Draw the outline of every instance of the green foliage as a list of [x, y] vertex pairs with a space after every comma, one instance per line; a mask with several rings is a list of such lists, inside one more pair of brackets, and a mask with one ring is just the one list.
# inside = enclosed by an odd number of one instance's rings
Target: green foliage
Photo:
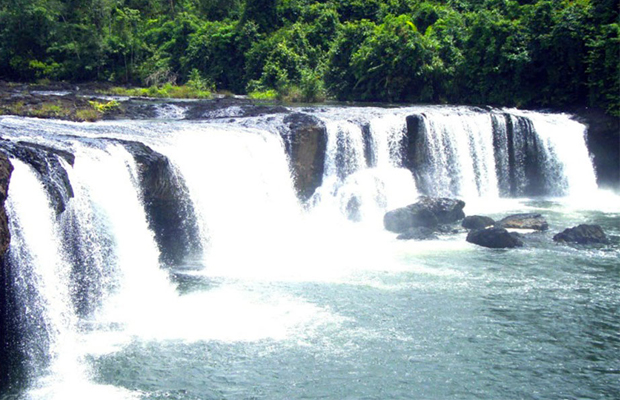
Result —
[[319, 101], [329, 96], [344, 100], [475, 103], [529, 106], [595, 106], [620, 115], [620, 61], [618, 0], [210, 0], [3, 0], [0, 4], [0, 79], [26, 81], [48, 80], [106, 81], [147, 87], [135, 90], [135, 95], [204, 97], [216, 88], [266, 97], [274, 95], [283, 100]]
[[96, 111], [103, 114], [104, 113], [116, 110], [120, 107], [120, 103], [115, 100], [111, 100], [106, 102], [94, 101], [89, 101], [89, 103], [93, 108]]
[[250, 99], [259, 100], [274, 100], [278, 97], [278, 93], [274, 90], [272, 89], [268, 89], [270, 90], [258, 91], [253, 91], [247, 94]]

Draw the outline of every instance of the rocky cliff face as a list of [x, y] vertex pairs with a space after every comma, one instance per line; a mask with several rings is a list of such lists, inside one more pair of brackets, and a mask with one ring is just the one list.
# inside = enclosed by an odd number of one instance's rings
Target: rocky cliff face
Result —
[[8, 227], [8, 222], [4, 204], [7, 197], [10, 178], [13, 168], [5, 154], [0, 153], [0, 388], [6, 383], [11, 369], [8, 360], [7, 352], [9, 349], [8, 343], [10, 339], [9, 325], [7, 319], [9, 311], [8, 303], [9, 293], [9, 286], [7, 283], [8, 276], [4, 261], [4, 256], [9, 247], [10, 239], [10, 233]]

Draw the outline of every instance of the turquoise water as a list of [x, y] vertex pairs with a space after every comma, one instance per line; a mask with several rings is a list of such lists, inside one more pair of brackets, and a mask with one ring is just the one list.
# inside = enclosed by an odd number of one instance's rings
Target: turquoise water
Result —
[[[433, 242], [388, 243], [389, 249], [397, 253], [398, 263], [351, 271], [335, 280], [295, 281], [258, 281], [179, 275], [181, 297], [212, 292], [222, 293], [221, 299], [246, 301], [267, 320], [260, 321], [242, 309], [232, 306], [225, 315], [203, 323], [217, 331], [235, 330], [239, 340], [223, 338], [154, 340], [133, 339], [118, 351], [88, 359], [94, 366], [96, 382], [126, 388], [145, 399], [519, 399], [615, 399], [620, 391], [620, 270], [618, 245], [620, 213], [576, 212], [566, 220], [582, 219], [603, 224], [615, 239], [615, 246], [585, 249], [553, 244], [550, 239], [562, 212], [554, 207], [550, 208], [551, 231], [525, 248], [510, 251], [485, 249], [464, 243], [464, 235]], [[203, 315], [195, 311], [188, 318], [202, 319]], [[296, 320], [290, 315], [298, 312], [304, 315]]]

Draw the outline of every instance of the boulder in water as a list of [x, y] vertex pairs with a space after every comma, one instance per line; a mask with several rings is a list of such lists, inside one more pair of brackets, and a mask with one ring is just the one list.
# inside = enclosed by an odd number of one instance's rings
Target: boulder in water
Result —
[[428, 240], [437, 239], [433, 229], [425, 227], [415, 227], [409, 229], [403, 233], [397, 236], [397, 239], [402, 240]]
[[503, 228], [493, 227], [491, 228], [471, 231], [467, 236], [466, 241], [481, 246], [491, 248], [509, 248], [522, 247], [524, 242], [519, 237], [519, 235], [509, 232]]
[[423, 196], [418, 202], [402, 208], [397, 209], [387, 212], [384, 216], [384, 225], [387, 230], [397, 233], [405, 233], [409, 228], [421, 227], [434, 228], [440, 224], [449, 224], [460, 220], [465, 217], [463, 210], [465, 204], [463, 201], [449, 198], [436, 198]]
[[560, 233], [556, 234], [553, 238], [554, 241], [559, 242], [563, 242], [583, 244], [609, 244], [610, 242], [602, 228], [598, 225], [581, 224], [575, 227], [567, 229]]
[[494, 225], [495, 221], [491, 218], [484, 216], [473, 215], [475, 216], [467, 216], [463, 219], [462, 223], [462, 227], [469, 230], [477, 230], [486, 228]]
[[543, 231], [548, 229], [548, 224], [545, 218], [541, 214], [535, 213], [525, 213], [523, 214], [519, 214], [511, 215], [499, 221], [496, 225], [503, 228], [522, 229], [531, 229], [536, 230]]

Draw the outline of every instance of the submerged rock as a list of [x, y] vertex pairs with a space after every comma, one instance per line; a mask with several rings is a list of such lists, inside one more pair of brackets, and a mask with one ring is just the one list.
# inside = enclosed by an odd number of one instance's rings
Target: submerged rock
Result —
[[402, 208], [397, 209], [387, 212], [384, 216], [384, 225], [387, 230], [397, 233], [405, 233], [409, 228], [421, 227], [434, 228], [441, 224], [449, 224], [460, 220], [465, 217], [463, 210], [465, 204], [463, 201], [449, 198], [436, 198], [423, 196], [418, 202]]
[[598, 225], [581, 224], [575, 227], [567, 229], [560, 233], [556, 234], [553, 238], [554, 241], [559, 242], [565, 242], [583, 244], [609, 244], [610, 242], [602, 228]]
[[523, 243], [518, 234], [511, 233], [503, 228], [494, 227], [488, 229], [474, 230], [469, 233], [466, 238], [467, 242], [481, 246], [491, 248], [509, 248], [522, 247]]
[[548, 228], [548, 224], [545, 218], [541, 214], [535, 213], [526, 213], [520, 214], [511, 215], [499, 221], [496, 225], [497, 226], [504, 228], [520, 229], [547, 230]]
[[402, 240], [428, 240], [437, 239], [434, 230], [426, 227], [416, 227], [409, 229], [405, 232], [397, 236], [397, 239]]
[[473, 215], [475, 216], [468, 216], [463, 219], [462, 223], [462, 227], [469, 230], [475, 230], [484, 229], [495, 224], [495, 221], [491, 218], [484, 216]]

